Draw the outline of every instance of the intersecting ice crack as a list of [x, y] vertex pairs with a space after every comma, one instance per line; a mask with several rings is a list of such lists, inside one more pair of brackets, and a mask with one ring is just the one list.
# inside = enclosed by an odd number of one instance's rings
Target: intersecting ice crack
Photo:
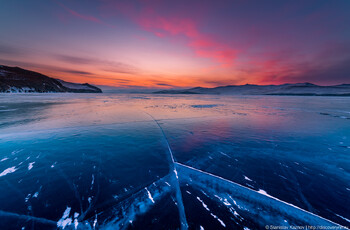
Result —
[[[188, 229], [188, 225], [187, 221], [180, 187], [179, 174], [181, 174], [183, 180], [195, 186], [206, 187], [207, 185], [200, 179], [204, 179], [205, 182], [209, 181], [219, 187], [224, 182], [225, 186], [221, 186], [227, 191], [231, 191], [233, 194], [238, 193], [243, 197], [247, 197], [255, 203], [255, 204], [271, 208], [271, 199], [276, 207], [272, 207], [277, 212], [287, 215], [291, 219], [307, 220], [309, 224], [315, 223], [315, 225], [320, 224], [329, 225], [333, 226], [338, 224], [288, 203], [280, 200], [267, 194], [263, 194], [251, 189], [226, 179], [220, 177], [186, 165], [179, 163], [174, 160], [174, 156], [167, 138], [163, 129], [157, 120], [149, 113], [145, 112], [156, 123], [160, 130], [164, 139], [168, 149], [170, 166], [171, 169], [169, 175], [175, 178], [176, 183], [174, 184], [179, 213], [180, 217], [181, 229]], [[233, 202], [233, 204], [237, 205], [236, 201], [228, 194], [221, 195], [228, 197], [222, 198], [217, 195], [213, 195], [219, 198], [227, 206], [232, 206], [228, 201], [229, 197]], [[193, 180], [190, 176], [195, 176], [199, 180]], [[219, 219], [221, 224], [225, 227], [225, 224]], [[233, 213], [237, 216], [237, 211]], [[211, 215], [216, 217], [212, 212]], [[179, 167], [182, 171], [178, 171]], [[149, 194], [150, 195], [149, 191], [146, 189]], [[154, 203], [153, 197], [152, 202]]]
[[[288, 220], [288, 224], [303, 222], [312, 225], [339, 226], [339, 225], [326, 219], [295, 206], [280, 200], [267, 194], [265, 195], [259, 192], [218, 176], [180, 163], [175, 161], [170, 145], [162, 127], [156, 119], [151, 115], [147, 113], [158, 126], [166, 143], [168, 151], [168, 158], [170, 169], [167, 175], [154, 182], [149, 186], [136, 192], [131, 198], [121, 202], [113, 210], [120, 213], [111, 218], [108, 213], [105, 222], [105, 226], [100, 226], [101, 229], [109, 229], [111, 226], [116, 229], [127, 229], [128, 226], [133, 223], [133, 219], [138, 215], [142, 215], [159, 200], [171, 191], [175, 191], [175, 197], [180, 219], [181, 229], [188, 229], [188, 223], [186, 217], [182, 194], [180, 188], [180, 184], [189, 184], [195, 188], [204, 189], [211, 194], [226, 206], [234, 216], [240, 216], [233, 207], [247, 211], [254, 216], [259, 215], [263, 219], [268, 222], [271, 218]], [[97, 216], [89, 221], [95, 230], [97, 220]], [[214, 214], [209, 213], [215, 218], [225, 227], [225, 223]], [[261, 214], [261, 210], [265, 210], [265, 214]]]
[[147, 113], [145, 114], [147, 114], [152, 118], [160, 129], [167, 145], [170, 158], [170, 168], [172, 172], [170, 173], [176, 178], [175, 180], [176, 182], [174, 186], [175, 187], [176, 199], [178, 205], [177, 205], [179, 213], [180, 218], [181, 228], [183, 230], [188, 229], [188, 225], [185, 212], [182, 196], [179, 183], [177, 171], [172, 151], [170, 147], [170, 145], [166, 136], [163, 129], [158, 122], [151, 114]]
[[[108, 226], [100, 226], [101, 230], [110, 226], [117, 226], [113, 229], [125, 229], [132, 223], [134, 218], [145, 213], [158, 201], [171, 192], [175, 192], [175, 198], [179, 215], [181, 229], [187, 230], [188, 226], [180, 184], [190, 184], [194, 188], [203, 189], [215, 199], [216, 198], [227, 207], [234, 216], [240, 216], [232, 207], [245, 210], [254, 215], [261, 215], [262, 219], [269, 220], [282, 217], [290, 223], [301, 221], [310, 225], [339, 226], [339, 225], [326, 219], [307, 211], [278, 199], [267, 194], [263, 194], [234, 182], [210, 173], [180, 163], [175, 160], [170, 145], [163, 129], [157, 120], [151, 115], [146, 113], [156, 124], [160, 130], [167, 146], [167, 155], [170, 169], [168, 174], [154, 182], [150, 185], [134, 193], [130, 198], [120, 202], [113, 210], [119, 212], [119, 217], [117, 214], [113, 217], [107, 215], [106, 221], [102, 222]], [[67, 229], [73, 229], [78, 227], [78, 229], [96, 229], [98, 226], [98, 216], [104, 213], [96, 214], [93, 218], [83, 221], [95, 204], [96, 198], [90, 204], [88, 208], [84, 211], [81, 204], [80, 195], [77, 191], [74, 183], [70, 183], [67, 176], [57, 167], [58, 172], [63, 176], [71, 187], [80, 203], [81, 213], [79, 216], [74, 216], [74, 220], [67, 226], [58, 226]], [[0, 210], [0, 216], [41, 223], [50, 226], [57, 227], [57, 222], [43, 218], [39, 218], [27, 215], [21, 215]], [[224, 222], [211, 212], [211, 215], [215, 218], [225, 227]], [[211, 210], [204, 203], [202, 199], [196, 198], [201, 202], [206, 210]], [[92, 186], [98, 177], [92, 176]], [[99, 183], [96, 181], [98, 193], [97, 197], [99, 192]], [[267, 210], [264, 215], [260, 210]], [[192, 193], [185, 191], [189, 194]]]

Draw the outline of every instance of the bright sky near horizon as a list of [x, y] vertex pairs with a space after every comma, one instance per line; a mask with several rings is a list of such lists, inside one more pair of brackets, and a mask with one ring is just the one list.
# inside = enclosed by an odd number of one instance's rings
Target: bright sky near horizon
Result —
[[108, 0], [12, 0], [1, 1], [0, 14], [0, 64], [26, 68], [69, 81], [123, 87], [141, 87], [166, 88], [199, 86], [210, 87], [232, 84], [274, 84], [304, 82], [310, 82], [322, 85], [350, 83], [350, 1], [346, 0], [284, 0], [253, 0], [190, 0], [167, 1], [155, 0], [126, 1]]

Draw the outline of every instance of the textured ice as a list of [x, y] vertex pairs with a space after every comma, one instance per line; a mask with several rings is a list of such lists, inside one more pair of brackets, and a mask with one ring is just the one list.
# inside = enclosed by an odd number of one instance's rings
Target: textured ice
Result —
[[198, 189], [203, 189], [214, 198], [216, 194], [225, 200], [223, 203], [227, 206], [235, 206], [239, 209], [242, 209], [254, 216], [258, 214], [264, 221], [260, 223], [262, 228], [268, 221], [272, 221], [276, 225], [285, 225], [283, 220], [287, 220], [289, 224], [302, 225], [302, 224], [307, 225], [307, 224], [315, 226], [321, 225], [326, 226], [337, 226], [337, 224], [290, 204], [268, 195], [261, 190], [259, 191], [255, 191], [235, 183], [211, 174], [182, 164], [176, 163], [176, 166], [179, 172], [179, 178], [181, 183], [184, 184], [188, 183], [194, 187], [198, 187]]
[[35, 162], [30, 162], [28, 165], [28, 170], [31, 170], [32, 169]]
[[72, 222], [72, 218], [69, 217], [71, 209], [70, 207], [67, 207], [63, 214], [62, 218], [57, 222], [57, 227], [59, 227], [63, 229], [67, 228], [65, 227], [71, 224]]
[[[214, 202], [224, 204], [227, 209], [238, 222], [250, 218], [255, 221], [258, 221], [258, 226], [264, 227], [266, 223], [272, 223], [283, 226], [296, 225], [329, 226], [338, 226], [337, 224], [271, 196], [267, 195], [261, 190], [255, 191], [235, 183], [211, 174], [179, 163], [175, 163], [179, 178], [180, 185], [182, 188], [189, 185], [195, 189], [201, 190], [205, 196]], [[174, 184], [178, 183], [170, 172], [170, 174], [153, 183], [149, 186], [141, 190], [111, 209], [101, 213], [84, 223], [85, 227], [88, 222], [92, 229], [97, 226], [100, 229], [126, 229], [131, 226], [138, 216], [145, 214], [158, 202], [163, 198], [170, 194], [175, 194], [175, 186], [168, 186], [168, 184]], [[198, 195], [196, 199], [201, 205], [222, 227], [226, 227], [226, 223], [218, 217]], [[66, 211], [62, 219], [71, 224]], [[259, 219], [253, 219], [255, 215], [259, 215]], [[245, 216], [244, 218], [238, 213], [240, 212]], [[192, 193], [187, 191], [188, 195]]]
[[[276, 225], [322, 225], [331, 226], [348, 225], [347, 202], [345, 198], [349, 196], [349, 126], [345, 117], [349, 116], [347, 103], [335, 98], [313, 99], [311, 103], [302, 98], [276, 99], [272, 96], [262, 99], [251, 97], [227, 98], [216, 96], [195, 98], [183, 96], [166, 100], [161, 96], [138, 97], [107, 95], [76, 95], [73, 100], [70, 95], [30, 95], [16, 95], [11, 100], [0, 98], [0, 190], [2, 195], [0, 205], [0, 229], [15, 225], [16, 229], [96, 229], [259, 229], [270, 223]], [[324, 116], [320, 110], [333, 115]]]

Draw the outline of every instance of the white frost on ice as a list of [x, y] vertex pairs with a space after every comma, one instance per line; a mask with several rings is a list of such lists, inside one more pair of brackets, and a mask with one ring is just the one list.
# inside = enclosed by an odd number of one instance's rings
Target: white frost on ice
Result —
[[219, 196], [215, 194], [214, 196], [220, 200], [221, 201], [224, 199]]
[[1, 158], [0, 162], [2, 162], [9, 159], [9, 158], [6, 157], [2, 159]]
[[270, 197], [272, 197], [272, 196], [268, 194], [265, 190], [259, 189], [257, 192], [263, 195]]
[[342, 216], [335, 213], [335, 215], [341, 218], [350, 223], [350, 219], [348, 219]]
[[219, 221], [220, 224], [224, 227], [226, 227], [225, 223], [215, 215], [212, 213], [210, 213], [211, 215], [212, 216]]
[[58, 162], [53, 162], [55, 163], [51, 165], [51, 168], [54, 168], [56, 163]]
[[72, 222], [72, 220], [73, 219], [69, 218], [69, 216], [71, 209], [72, 208], [67, 206], [66, 210], [64, 212], [62, 217], [57, 223], [57, 227], [61, 227], [63, 230], [68, 224], [69, 226]]
[[232, 157], [220, 151], [220, 155], [221, 154], [229, 158], [230, 158]]
[[4, 176], [11, 173], [15, 172], [17, 169], [16, 170], [15, 166], [5, 169], [1, 174], [0, 172], [0, 177], [3, 176]]
[[176, 169], [174, 169], [174, 172], [177, 179], [178, 179], [178, 175]]
[[28, 164], [28, 170], [31, 170], [32, 169], [35, 162], [32, 162]]
[[94, 174], [92, 174], [92, 178], [90, 190], [94, 189], [93, 188], [94, 183], [95, 179]]
[[74, 225], [75, 229], [77, 229], [79, 224], [78, 220], [76, 219], [74, 219]]
[[93, 223], [93, 228], [96, 229], [97, 221], [97, 213], [95, 216], [95, 219]]
[[27, 194], [27, 196], [25, 198], [25, 202], [28, 202], [31, 197], [31, 194]]
[[[197, 197], [197, 200], [201, 202], [203, 207], [209, 212], [210, 212], [210, 210], [207, 205], [203, 202], [204, 201], [199, 198], [201, 197]], [[212, 213], [210, 213], [212, 217], [213, 217], [218, 220], [223, 227], [226, 227], [225, 223], [215, 215]]]
[[207, 206], [200, 198], [201, 197], [197, 197], [197, 200], [201, 202], [203, 207], [208, 211], [210, 211], [210, 210]]
[[250, 178], [244, 175], [244, 179], [250, 181], [252, 181]]
[[149, 199], [153, 202], [151, 203], [155, 203], [153, 198], [151, 194], [147, 188], [145, 188], [148, 194]]
[[224, 202], [224, 205], [229, 206], [231, 205], [227, 200], [225, 197], [223, 204]]

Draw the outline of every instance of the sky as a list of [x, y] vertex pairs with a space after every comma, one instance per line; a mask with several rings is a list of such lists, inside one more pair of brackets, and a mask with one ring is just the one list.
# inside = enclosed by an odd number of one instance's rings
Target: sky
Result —
[[323, 85], [350, 83], [350, 0], [264, 0], [178, 0], [174, 1], [158, 0], [33, 0], [29, 1], [17, 0], [0, 0], [0, 64], [25, 68], [68, 81], [129, 88], [164, 88], [213, 87], [227, 85], [258, 84], [262, 85], [307, 82]]

